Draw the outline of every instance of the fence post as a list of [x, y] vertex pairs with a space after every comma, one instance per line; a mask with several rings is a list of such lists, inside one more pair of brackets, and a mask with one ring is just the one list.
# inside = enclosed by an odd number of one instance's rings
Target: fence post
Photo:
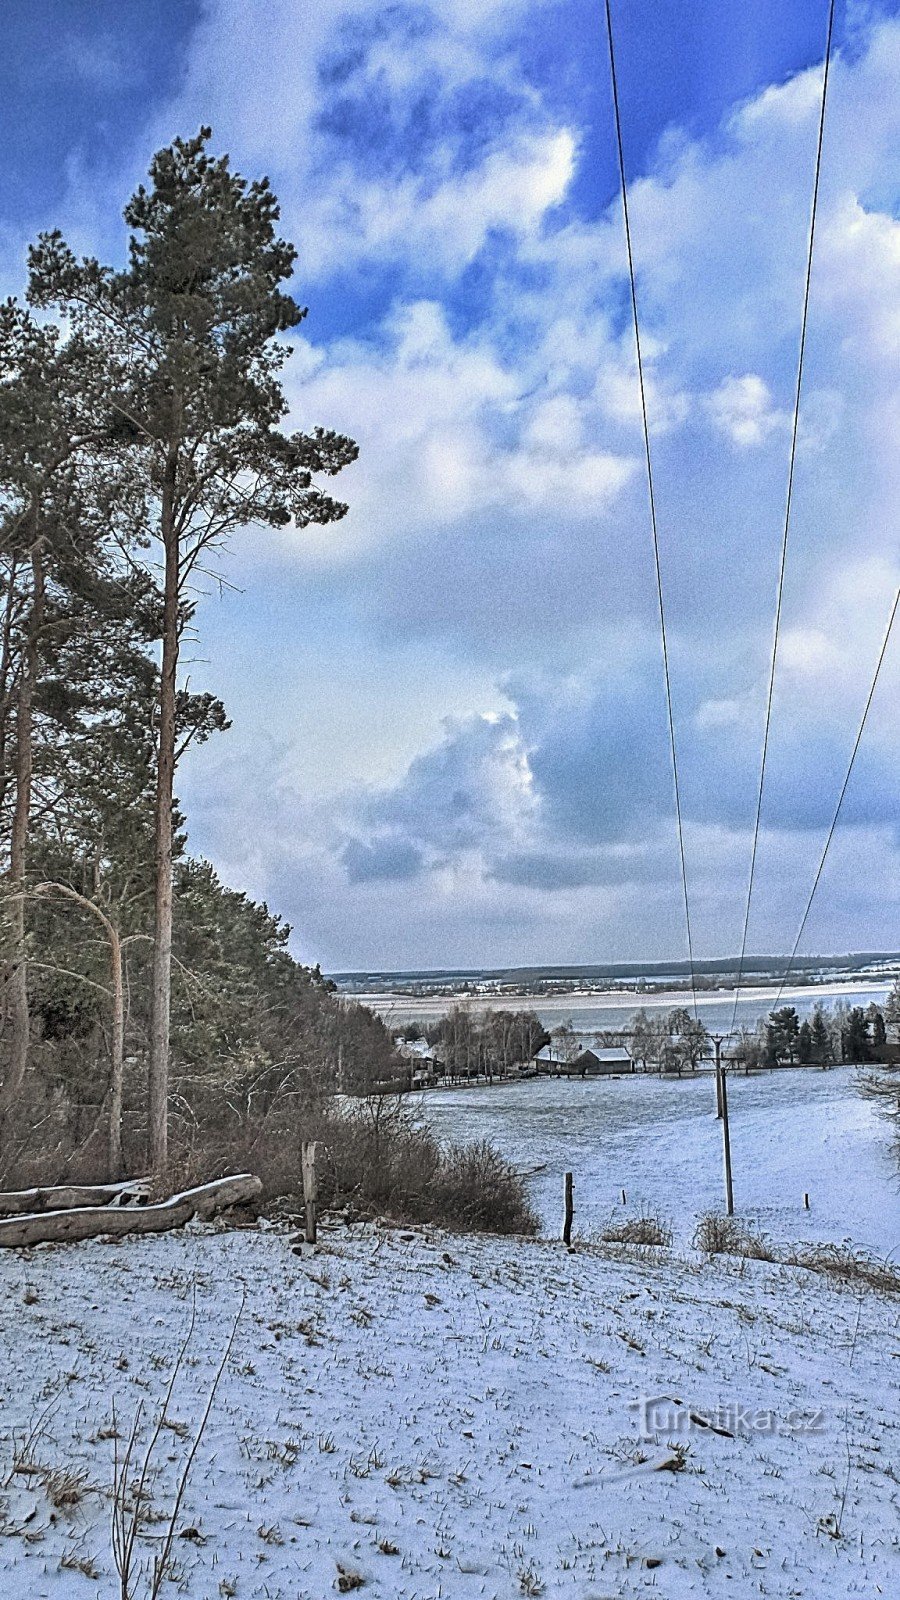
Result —
[[316, 1164], [319, 1145], [314, 1141], [304, 1141], [301, 1146], [301, 1168], [304, 1200], [305, 1204], [305, 1239], [308, 1244], [315, 1244], [317, 1235], [317, 1202], [318, 1196]]
[[573, 1202], [573, 1175], [570, 1171], [564, 1174], [564, 1221], [562, 1237], [565, 1245], [570, 1247], [571, 1241], [571, 1234], [574, 1211]]

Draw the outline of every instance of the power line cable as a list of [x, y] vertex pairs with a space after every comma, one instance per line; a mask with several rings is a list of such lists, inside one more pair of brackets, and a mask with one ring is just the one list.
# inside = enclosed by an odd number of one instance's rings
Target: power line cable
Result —
[[887, 653], [900, 603], [900, 587], [897, 588], [880, 651], [847, 768], [807, 902], [773, 1008], [778, 1008], [794, 963], [837, 827], [860, 747], [882, 669]]
[[646, 395], [637, 293], [621, 123], [611, 4], [611, 0], [605, 0], [610, 72], [620, 181], [641, 409], [645, 458], [661, 639], [669, 740], [673, 780], [684, 912], [694, 1014], [698, 1015], [692, 929], [686, 864], [681, 796], [672, 694], [666, 618]]
[[786, 496], [776, 599], [774, 630], [768, 686], [761, 762], [754, 824], [749, 877], [731, 1027], [734, 1030], [743, 977], [761, 823], [777, 662], [792, 507], [795, 468], [816, 227], [835, 8], [835, 0], [830, 0], [829, 6], [807, 255]]

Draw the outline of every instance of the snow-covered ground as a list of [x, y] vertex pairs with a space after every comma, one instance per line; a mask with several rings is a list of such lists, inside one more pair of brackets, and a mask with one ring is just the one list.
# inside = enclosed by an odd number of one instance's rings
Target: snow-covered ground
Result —
[[[698, 1214], [723, 1205], [721, 1125], [714, 1116], [714, 1082], [709, 1074], [680, 1080], [638, 1076], [616, 1080], [544, 1079], [504, 1086], [431, 1091], [417, 1098], [420, 1112], [442, 1139], [490, 1139], [514, 1162], [533, 1172], [533, 1197], [549, 1233], [560, 1231], [563, 1172], [573, 1170], [577, 1227], [583, 1236], [601, 1230], [609, 1217], [621, 1211], [620, 1194], [624, 1187], [629, 1211], [645, 1205], [671, 1220], [680, 1243], [689, 1244]], [[900, 1167], [890, 1125], [856, 1089], [854, 1068], [835, 1068], [826, 1072], [802, 1069], [728, 1078], [735, 1202], [741, 1217], [757, 1221], [773, 1238], [790, 1241], [845, 1240], [885, 1253], [900, 1247]], [[803, 1193], [810, 1195], [810, 1211], [804, 1208]]]
[[[119, 1597], [109, 1544], [113, 1411], [120, 1436], [159, 1406], [196, 1295], [196, 1326], [172, 1399], [150, 1481], [151, 1522], [138, 1548], [145, 1559], [160, 1549], [176, 1483], [243, 1294], [244, 1304], [232, 1351], [176, 1523], [174, 1574], [162, 1591], [203, 1600], [315, 1600], [354, 1589], [387, 1600], [509, 1600], [536, 1594], [591, 1600], [786, 1597], [896, 1596], [900, 1590], [900, 1301], [830, 1288], [823, 1279], [760, 1263], [612, 1260], [587, 1245], [570, 1254], [554, 1242], [497, 1241], [361, 1227], [329, 1230], [315, 1258], [293, 1255], [287, 1229], [232, 1232], [202, 1227], [167, 1236], [42, 1249], [0, 1256], [0, 1535], [0, 1595], [11, 1600]], [[53, 1509], [62, 1470], [75, 1475], [77, 1502]]]

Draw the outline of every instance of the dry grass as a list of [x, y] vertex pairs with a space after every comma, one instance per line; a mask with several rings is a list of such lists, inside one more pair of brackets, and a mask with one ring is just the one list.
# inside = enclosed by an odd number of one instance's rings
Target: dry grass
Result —
[[885, 1293], [900, 1294], [900, 1268], [889, 1261], [846, 1246], [827, 1243], [778, 1247], [761, 1234], [736, 1219], [708, 1212], [699, 1221], [694, 1241], [695, 1247], [708, 1254], [726, 1254], [800, 1268], [827, 1276], [836, 1283], [872, 1289]]
[[812, 1246], [800, 1246], [782, 1258], [790, 1264], [823, 1274], [839, 1282], [867, 1287], [889, 1293], [900, 1294], [900, 1268], [887, 1261], [840, 1245], [821, 1244]]
[[643, 1211], [640, 1215], [608, 1223], [601, 1236], [604, 1243], [670, 1248], [674, 1237], [672, 1227], [668, 1220]]
[[70, 1510], [80, 1503], [88, 1489], [87, 1475], [83, 1471], [75, 1470], [65, 1467], [57, 1467], [46, 1470], [42, 1475], [42, 1480], [45, 1491], [55, 1510]]
[[730, 1254], [752, 1259], [775, 1261], [778, 1257], [773, 1247], [766, 1237], [737, 1219], [710, 1211], [699, 1218], [694, 1238], [694, 1248], [709, 1254]]

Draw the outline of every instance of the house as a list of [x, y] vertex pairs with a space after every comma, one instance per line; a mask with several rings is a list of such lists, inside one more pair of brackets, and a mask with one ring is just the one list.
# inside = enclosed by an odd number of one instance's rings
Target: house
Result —
[[633, 1063], [627, 1051], [622, 1047], [595, 1047], [582, 1050], [575, 1056], [568, 1055], [551, 1042], [540, 1049], [533, 1058], [535, 1070], [553, 1075], [586, 1076], [616, 1076], [633, 1072]]
[[541, 1047], [533, 1056], [532, 1063], [537, 1073], [548, 1073], [557, 1075], [562, 1071], [567, 1070], [570, 1064], [568, 1056], [551, 1042]]
[[614, 1047], [595, 1047], [584, 1050], [571, 1065], [571, 1071], [586, 1076], [619, 1076], [633, 1071], [633, 1063], [626, 1049], [620, 1046]]
[[427, 1088], [433, 1085], [443, 1072], [443, 1064], [425, 1038], [412, 1041], [399, 1040], [396, 1045], [397, 1054], [410, 1066], [410, 1087], [414, 1090]]

